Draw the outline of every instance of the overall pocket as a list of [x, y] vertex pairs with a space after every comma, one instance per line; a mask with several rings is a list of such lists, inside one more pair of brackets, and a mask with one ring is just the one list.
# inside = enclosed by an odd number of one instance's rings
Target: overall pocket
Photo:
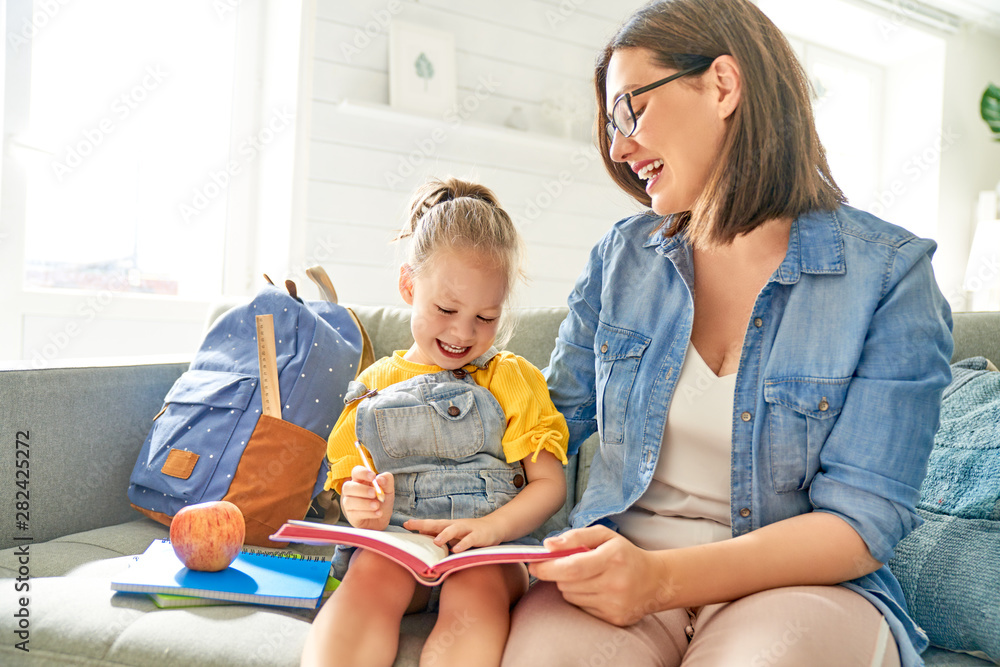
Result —
[[459, 459], [477, 454], [483, 449], [485, 441], [483, 422], [471, 386], [462, 386], [458, 391], [452, 389], [433, 393], [423, 402], [416, 396], [410, 396], [401, 404], [396, 400], [392, 406], [379, 407], [376, 403], [373, 408], [377, 431], [385, 454], [392, 458], [426, 457], [440, 459]]
[[788, 493], [806, 489], [819, 467], [820, 451], [841, 412], [851, 378], [832, 379], [796, 377], [766, 380], [764, 386], [767, 425], [765, 433], [769, 455], [773, 488], [778, 493]]
[[597, 399], [596, 412], [602, 444], [621, 444], [624, 439], [624, 429], [630, 395], [642, 356], [650, 341], [647, 337], [632, 331], [599, 323], [595, 338], [595, 351], [597, 363], [596, 378]]
[[248, 406], [257, 384], [256, 377], [206, 370], [189, 370], [178, 379], [165, 398], [165, 408], [155, 420], [147, 439], [145, 466], [138, 466], [131, 482], [175, 498], [197, 500], [210, 480], [239, 420]]

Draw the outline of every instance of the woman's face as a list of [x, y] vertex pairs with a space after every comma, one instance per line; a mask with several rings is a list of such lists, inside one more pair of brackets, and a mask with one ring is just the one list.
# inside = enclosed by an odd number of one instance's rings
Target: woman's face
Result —
[[[637, 120], [635, 132], [629, 138], [615, 132], [610, 154], [612, 161], [627, 163], [645, 182], [646, 192], [651, 197], [653, 211], [661, 215], [689, 211], [704, 189], [724, 138], [726, 113], [722, 113], [726, 90], [716, 84], [717, 68], [714, 63], [706, 72], [683, 77], [636, 96], [631, 101]], [[606, 83], [606, 103], [609, 114], [616, 99], [622, 94], [662, 79], [676, 72], [655, 63], [652, 52], [644, 48], [628, 48], [615, 51], [609, 62]], [[699, 85], [690, 85], [699, 78]]]

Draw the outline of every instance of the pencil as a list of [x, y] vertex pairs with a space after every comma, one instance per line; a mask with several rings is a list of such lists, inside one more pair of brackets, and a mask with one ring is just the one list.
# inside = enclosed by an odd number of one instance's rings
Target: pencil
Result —
[[[375, 474], [373, 466], [369, 462], [361, 443], [355, 439], [354, 444], [362, 460], [364, 467]], [[376, 493], [377, 499], [382, 503], [385, 499], [385, 495], [377, 481], [373, 478], [372, 485]]]

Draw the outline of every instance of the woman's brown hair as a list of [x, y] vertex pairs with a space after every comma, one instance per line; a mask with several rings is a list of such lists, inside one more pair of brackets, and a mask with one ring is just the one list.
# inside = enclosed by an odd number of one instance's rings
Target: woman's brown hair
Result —
[[[611, 142], [603, 128], [607, 121], [606, 83], [609, 61], [616, 51], [628, 48], [647, 48], [658, 66], [680, 70], [696, 64], [697, 55], [714, 59], [726, 54], [736, 59], [742, 78], [741, 100], [730, 118], [718, 157], [705, 188], [689, 212], [667, 218], [671, 236], [685, 229], [694, 244], [726, 244], [770, 219], [796, 216], [813, 209], [831, 210], [847, 200], [833, 178], [815, 127], [806, 75], [787, 40], [775, 25], [749, 0], [656, 0], [638, 10], [624, 23], [597, 59], [595, 77], [598, 114], [598, 143], [607, 171], [624, 191], [648, 207], [651, 203], [642, 182], [626, 163], [616, 163], [610, 159]], [[696, 86], [697, 74], [678, 80]]]

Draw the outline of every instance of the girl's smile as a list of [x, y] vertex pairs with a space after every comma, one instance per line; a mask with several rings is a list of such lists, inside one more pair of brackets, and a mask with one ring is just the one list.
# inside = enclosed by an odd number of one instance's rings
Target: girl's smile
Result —
[[478, 253], [444, 250], [435, 254], [422, 273], [414, 276], [407, 265], [400, 270], [400, 293], [406, 303], [412, 306], [411, 327], [414, 343], [404, 356], [407, 360], [427, 365], [435, 365], [448, 370], [459, 368], [482, 356], [494, 343], [506, 293], [506, 276], [502, 269]]

